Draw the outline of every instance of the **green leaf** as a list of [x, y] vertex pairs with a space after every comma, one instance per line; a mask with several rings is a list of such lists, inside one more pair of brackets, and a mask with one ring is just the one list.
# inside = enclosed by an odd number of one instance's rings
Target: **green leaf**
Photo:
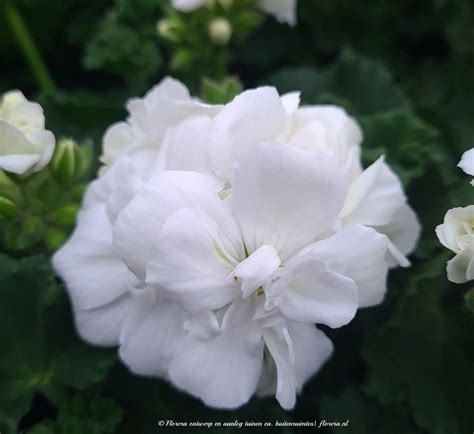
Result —
[[92, 398], [85, 394], [78, 394], [63, 403], [59, 409], [59, 413], [55, 421], [49, 420], [33, 427], [28, 433], [33, 434], [110, 434], [114, 433], [122, 418], [122, 412], [115, 402], [107, 398], [96, 397]]
[[[318, 421], [318, 425], [330, 427], [331, 432], [336, 434], [341, 433], [374, 434], [372, 433], [395, 434], [418, 434], [419, 430], [417, 428], [405, 413], [402, 408], [380, 406], [375, 400], [369, 398], [356, 389], [351, 387], [344, 390], [340, 395], [335, 397], [325, 395], [322, 399], [320, 412], [322, 417]], [[342, 426], [330, 426], [331, 423], [338, 423]], [[342, 425], [346, 421], [346, 426]]]
[[376, 398], [384, 405], [409, 405], [418, 424], [433, 434], [460, 434], [471, 431], [474, 424], [474, 414], [471, 409], [474, 398], [474, 369], [467, 353], [472, 342], [472, 337], [461, 338], [459, 332], [453, 325], [465, 322], [461, 332], [470, 333], [474, 324], [468, 314], [463, 312], [459, 302], [451, 315], [447, 311], [446, 302], [441, 299], [440, 277], [444, 274], [445, 255], [426, 262], [412, 271], [412, 283], [400, 301], [394, 313], [384, 326], [370, 335], [364, 345], [362, 353], [369, 367], [369, 373], [366, 388], [367, 393]]
[[443, 161], [443, 152], [438, 143], [438, 132], [413, 114], [402, 110], [393, 110], [359, 118], [364, 133], [363, 150], [363, 160], [366, 166], [376, 160], [380, 155], [385, 154], [388, 161], [395, 172], [399, 175], [406, 187], [414, 178], [422, 176], [433, 162], [437, 163]]
[[331, 66], [324, 70], [300, 67], [283, 69], [270, 77], [270, 83], [276, 85], [280, 92], [284, 92], [296, 90], [301, 90], [303, 101], [309, 103], [328, 102], [332, 99], [327, 96], [333, 96], [352, 113], [356, 115], [370, 115], [378, 112], [396, 109], [409, 109], [410, 105], [404, 93], [394, 82], [390, 74], [382, 64], [361, 56], [349, 50], [344, 50], [337, 61]]
[[[155, 35], [149, 36], [138, 29], [112, 21], [104, 23], [104, 25], [91, 41], [87, 47], [84, 59], [84, 64], [86, 68], [94, 70], [100, 69], [115, 73], [121, 76], [129, 83], [130, 87], [139, 90], [144, 88], [152, 74], [155, 73], [162, 62], [161, 56], [157, 46]], [[152, 36], [155, 40], [151, 39]]]
[[35, 388], [39, 386], [44, 379], [45, 374], [43, 320], [41, 313], [41, 287], [48, 285], [49, 276], [41, 270], [45, 263], [38, 257], [25, 259], [19, 262], [13, 260], [4, 255], [0, 255], [0, 339], [2, 343], [2, 356], [0, 360], [0, 407], [5, 415], [16, 420], [26, 412], [29, 407]]
[[122, 419], [122, 412], [115, 402], [106, 398], [101, 398], [89, 399], [85, 396], [77, 395], [62, 407], [57, 419], [57, 434], [104, 434], [115, 433], [116, 428]]
[[105, 376], [109, 367], [116, 360], [115, 351], [107, 351], [91, 347], [81, 343], [76, 342], [75, 345], [65, 349], [63, 353], [56, 358], [55, 365], [54, 377], [63, 384], [79, 389], [84, 389], [92, 385], [100, 382]]
[[40, 424], [42, 425], [38, 425], [34, 426], [31, 430], [28, 430], [28, 434], [55, 434], [55, 431], [51, 428], [48, 426], [44, 424]]
[[52, 273], [47, 259], [40, 256], [25, 258], [17, 262], [2, 254], [0, 260], [0, 337], [3, 346], [2, 357], [0, 361], [0, 407], [5, 415], [16, 421], [28, 410], [34, 392], [38, 390], [44, 391], [48, 397], [48, 390], [53, 390], [62, 384], [79, 389], [83, 389], [102, 380], [106, 373], [108, 367], [115, 359], [114, 352], [91, 347], [81, 342], [77, 337], [73, 327], [67, 299], [63, 291], [59, 289]]
[[17, 432], [17, 422], [13, 419], [7, 416], [2, 413], [0, 413], [0, 433], [5, 434], [16, 434]]

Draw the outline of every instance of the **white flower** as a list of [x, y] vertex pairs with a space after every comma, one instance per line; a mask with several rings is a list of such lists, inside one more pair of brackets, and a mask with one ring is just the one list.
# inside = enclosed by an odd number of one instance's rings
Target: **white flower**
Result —
[[449, 210], [444, 217], [444, 223], [436, 227], [436, 233], [440, 242], [457, 255], [448, 262], [447, 269], [448, 279], [455, 283], [463, 283], [474, 279], [474, 204], [463, 208], [454, 208]]
[[[279, 21], [279, 22], [286, 23], [292, 26], [296, 25], [296, 12], [297, 0], [258, 0], [257, 3], [259, 8]], [[172, 7], [183, 12], [191, 12], [205, 5], [206, 0], [171, 0]]]
[[39, 104], [28, 101], [20, 91], [11, 91], [3, 94], [0, 104], [0, 169], [17, 174], [23, 174], [29, 171], [37, 172], [49, 163], [53, 155], [55, 143], [55, 136], [49, 131], [44, 129], [44, 117], [42, 108]]
[[[332, 353], [332, 343], [314, 324], [341, 327], [351, 320], [358, 309], [382, 302], [389, 265], [408, 263], [405, 257], [415, 244], [420, 227], [407, 203], [400, 182], [381, 158], [363, 172], [359, 162], [361, 133], [355, 121], [340, 108], [320, 106], [299, 109], [299, 94], [291, 93], [280, 97], [273, 87], [244, 92], [227, 106], [206, 106], [186, 98], [186, 115], [173, 122], [161, 122], [170, 112], [153, 110], [141, 99], [150, 123], [161, 126], [160, 139], [146, 147], [131, 137], [116, 155], [116, 160], [88, 189], [75, 233], [54, 257], [54, 266], [65, 281], [72, 300], [77, 328], [86, 341], [100, 345], [118, 345], [121, 359], [136, 374], [162, 377], [214, 407], [233, 408], [244, 404], [253, 394], [275, 394], [283, 408], [293, 408], [297, 394]], [[160, 98], [158, 104], [165, 102], [173, 109], [182, 102]], [[133, 112], [126, 127], [132, 130], [137, 116]]]
[[[460, 161], [458, 165], [465, 173], [469, 175], [474, 176], [474, 148], [471, 148], [471, 149], [464, 152]], [[471, 182], [471, 185], [474, 186], [474, 178]]]

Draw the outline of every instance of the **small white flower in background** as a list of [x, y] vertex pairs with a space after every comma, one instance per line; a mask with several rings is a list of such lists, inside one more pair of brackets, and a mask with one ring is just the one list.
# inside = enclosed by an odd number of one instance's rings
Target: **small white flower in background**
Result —
[[[469, 175], [474, 176], [474, 148], [471, 148], [471, 149], [464, 152], [458, 165], [465, 173]], [[474, 186], [474, 179], [472, 180], [471, 181], [471, 185]]]
[[317, 372], [333, 351], [332, 343], [314, 324], [340, 327], [350, 322], [358, 309], [382, 302], [389, 267], [409, 264], [405, 256], [414, 248], [420, 229], [397, 177], [381, 158], [363, 171], [360, 162], [361, 131], [356, 122], [342, 109], [332, 106], [299, 107], [299, 93], [279, 95], [275, 88], [265, 87], [244, 92], [225, 106], [210, 106], [191, 98], [183, 84], [167, 78], [144, 97], [128, 104], [130, 119], [109, 129], [104, 140], [104, 153], [107, 170], [89, 186], [74, 234], [53, 258], [55, 268], [64, 279], [71, 298], [78, 331], [85, 340], [98, 345], [118, 345], [122, 361], [136, 374], [161, 377], [216, 408], [235, 408], [247, 402], [253, 394], [274, 394], [283, 407], [290, 410], [306, 381]]
[[20, 91], [11, 91], [3, 94], [0, 103], [0, 169], [17, 174], [23, 174], [29, 171], [35, 172], [40, 170], [48, 164], [54, 152], [55, 138], [52, 133], [44, 128], [45, 121], [42, 108], [39, 104], [28, 101]]
[[444, 223], [440, 225], [436, 228], [436, 233], [440, 242], [457, 255], [449, 261], [447, 267], [448, 279], [455, 283], [463, 283], [468, 281], [474, 279], [474, 204], [463, 208], [454, 208], [449, 210], [444, 217]]
[[[447, 275], [449, 280], [455, 283], [464, 283], [474, 279], [474, 204], [463, 208], [461, 207], [449, 209], [444, 218], [444, 223], [436, 227], [436, 233], [439, 240], [443, 245], [455, 253], [457, 255], [447, 263]], [[474, 147], [463, 154], [458, 165], [466, 174], [474, 176]], [[470, 185], [474, 186], [474, 180], [472, 180]]]
[[219, 45], [226, 45], [229, 41], [231, 37], [232, 32], [232, 28], [228, 20], [224, 18], [214, 18], [209, 24], [209, 36], [213, 42]]
[[[273, 16], [278, 21], [282, 23], [286, 23], [292, 26], [296, 25], [296, 12], [297, 0], [257, 0], [257, 4], [259, 8], [269, 15]], [[191, 12], [205, 5], [208, 0], [171, 0], [172, 7], [183, 12]], [[230, 2], [221, 0], [225, 4]]]

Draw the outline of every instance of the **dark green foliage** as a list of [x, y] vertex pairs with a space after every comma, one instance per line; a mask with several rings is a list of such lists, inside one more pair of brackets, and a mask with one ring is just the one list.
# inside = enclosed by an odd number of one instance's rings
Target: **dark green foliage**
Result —
[[0, 360], [0, 378], [2, 379], [0, 391], [0, 407], [5, 415], [5, 421], [11, 420], [16, 421], [28, 411], [34, 393], [38, 390], [61, 403], [63, 395], [58, 395], [57, 390], [62, 385], [80, 389], [84, 389], [98, 383], [104, 378], [108, 367], [115, 359], [115, 352], [108, 350], [97, 349], [83, 343], [76, 337], [68, 307], [68, 303], [63, 290], [56, 282], [46, 258], [39, 256], [31, 257], [16, 261], [2, 254], [0, 258], [0, 337], [2, 341], [2, 356]]
[[[263, 16], [250, 0], [235, 0], [231, 9], [226, 9], [218, 2], [208, 9], [187, 14], [169, 9], [169, 0], [43, 0], [9, 0], [18, 7], [59, 89], [48, 94], [40, 93], [0, 8], [0, 53], [2, 57], [1, 91], [17, 87], [44, 106], [47, 126], [59, 137], [73, 137], [79, 144], [83, 169], [69, 186], [58, 183], [47, 172], [31, 178], [22, 188], [0, 173], [0, 248], [0, 345], [0, 433], [13, 433], [24, 429], [33, 434], [149, 434], [158, 432], [158, 420], [195, 421], [349, 421], [348, 427], [323, 426], [318, 432], [357, 434], [465, 434], [474, 430], [474, 289], [472, 284], [454, 285], [447, 281], [445, 267], [452, 254], [440, 245], [433, 231], [450, 207], [472, 205], [474, 196], [469, 177], [456, 167], [462, 152], [472, 146], [474, 134], [474, 55], [473, 32], [474, 2], [465, 0], [378, 1], [298, 0], [298, 24], [294, 29]], [[116, 359], [116, 351], [89, 347], [77, 337], [65, 292], [54, 277], [47, 256], [69, 235], [86, 180], [95, 175], [101, 137], [107, 126], [126, 117], [125, 99], [142, 93], [168, 73], [179, 77], [208, 103], [224, 103], [239, 91], [239, 82], [228, 78], [231, 73], [241, 80], [246, 88], [262, 84], [275, 84], [280, 92], [301, 90], [303, 103], [336, 104], [344, 107], [360, 124], [364, 133], [363, 162], [366, 167], [382, 154], [400, 177], [424, 230], [419, 244], [412, 257], [413, 268], [391, 271], [386, 299], [380, 306], [360, 311], [352, 324], [337, 330], [325, 330], [334, 342], [335, 354], [320, 373], [306, 385], [294, 411], [286, 414], [273, 399], [254, 398], [242, 408], [231, 412], [213, 410], [161, 381], [132, 376]], [[222, 16], [232, 22], [233, 38], [228, 46], [212, 45], [206, 29], [211, 16]], [[179, 43], [159, 36], [155, 25], [163, 18], [178, 20]], [[242, 432], [237, 428], [176, 428], [180, 432]], [[24, 203], [32, 198], [33, 207], [26, 209]], [[53, 411], [42, 408], [45, 400]], [[282, 433], [297, 431], [282, 427]]]

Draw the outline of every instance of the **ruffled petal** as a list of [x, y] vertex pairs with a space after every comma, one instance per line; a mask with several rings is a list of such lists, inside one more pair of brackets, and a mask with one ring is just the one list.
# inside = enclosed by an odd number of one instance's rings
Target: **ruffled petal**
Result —
[[219, 408], [236, 408], [247, 402], [253, 394], [257, 386], [261, 371], [263, 352], [263, 343], [260, 329], [255, 321], [251, 320], [254, 310], [251, 300], [233, 302], [224, 315], [220, 326], [215, 314], [197, 316], [186, 325], [190, 333], [181, 341], [175, 356], [170, 365], [170, 376], [172, 381], [176, 386], [201, 399], [209, 406]]
[[267, 143], [263, 143], [256, 146], [239, 160], [234, 169], [232, 196], [233, 208], [240, 226], [248, 253], [252, 253], [261, 246], [267, 244], [273, 246], [278, 252], [283, 262], [298, 250], [315, 239], [318, 235], [331, 228], [335, 222], [344, 201], [347, 186], [344, 171], [336, 160], [329, 155], [316, 151], [301, 150], [290, 145]]

